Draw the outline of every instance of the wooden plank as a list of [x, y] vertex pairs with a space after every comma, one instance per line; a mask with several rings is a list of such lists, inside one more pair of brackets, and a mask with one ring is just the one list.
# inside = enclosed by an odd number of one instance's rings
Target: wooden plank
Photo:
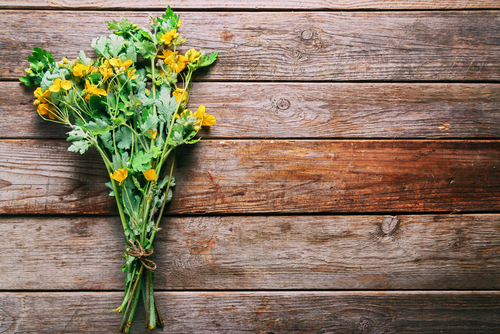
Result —
[[[458, 138], [500, 138], [500, 84], [427, 84], [419, 83], [405, 84], [375, 83], [371, 84], [359, 83], [211, 83], [199, 82], [194, 85], [191, 101], [191, 106], [206, 105], [208, 112], [217, 116], [217, 125], [201, 133], [204, 138], [421, 138], [429, 137]], [[67, 128], [42, 120], [34, 110], [32, 89], [27, 89], [19, 83], [9, 82], [0, 82], [0, 137], [5, 138], [66, 138]]]
[[[177, 214], [198, 214], [202, 213], [225, 214], [259, 213], [376, 212], [436, 212], [479, 211], [498, 212], [500, 201], [500, 157], [499, 142], [494, 140], [442, 141], [375, 140], [345, 141], [318, 140], [276, 141], [242, 140], [206, 140], [196, 145], [182, 148], [178, 153], [174, 174], [178, 180], [169, 212]], [[108, 190], [104, 185], [108, 177], [96, 152], [84, 156], [66, 151], [68, 143], [61, 141], [33, 140], [1, 140], [0, 145], [0, 171], [2, 186], [0, 193], [0, 212], [11, 214], [102, 214], [115, 213], [113, 199], [108, 196]]]
[[[273, 292], [161, 292], [156, 294], [165, 323], [164, 333], [315, 333], [494, 333], [500, 331], [500, 295], [499, 291], [427, 292]], [[111, 333], [116, 332], [120, 322], [120, 315], [110, 311], [121, 303], [122, 293], [116, 292], [86, 293], [53, 292], [47, 293], [0, 293], [2, 321], [0, 329], [7, 333]], [[143, 326], [143, 307], [139, 307], [131, 333], [149, 333]]]
[[[155, 242], [155, 252], [152, 258], [157, 264], [154, 285], [156, 289], [190, 290], [319, 289], [500, 289], [500, 279], [498, 250], [500, 246], [500, 227], [498, 215], [476, 215], [334, 216], [282, 216], [168, 217], [162, 221], [162, 229]], [[4, 290], [123, 290], [124, 275], [121, 271], [122, 259], [125, 244], [120, 222], [116, 217], [43, 218], [17, 217], [1, 217], [0, 224], [3, 235], [3, 245], [0, 249], [0, 287]]]
[[144, 0], [140, 2], [129, 0], [110, 0], [103, 2], [92, 0], [60, 0], [56, 1], [38, 0], [26, 0], [14, 2], [10, 0], [0, 0], [0, 8], [9, 9], [59, 9], [113, 10], [147, 9], [164, 10], [166, 5], [170, 5], [174, 10], [185, 9], [264, 9], [277, 9], [292, 10], [303, 9], [326, 10], [383, 9], [487, 9], [499, 8], [499, 1], [491, 0], [457, 1], [443, 0], [438, 1], [426, 0], [411, 2], [399, 0], [370, 1], [362, 0], [341, 0], [327, 1], [323, 0], [307, 1], [292, 0], [288, 1], [270, 1], [256, 0], [251, 2], [239, 0], [214, 1], [202, 0], [178, 0], [165, 2], [164, 0]]
[[[343, 81], [354, 80], [377, 81], [485, 81], [498, 81], [500, 77], [500, 13], [496, 11], [433, 11], [429, 12], [302, 12], [298, 13], [282, 12], [243, 13], [239, 12], [187, 12], [182, 14], [183, 26], [181, 31], [188, 40], [184, 48], [202, 48], [209, 52], [218, 51], [220, 56], [218, 62], [205, 73], [198, 76], [198, 80], [244, 80]], [[15, 79], [24, 74], [28, 56], [35, 46], [48, 49], [58, 60], [65, 55], [75, 59], [79, 50], [91, 51], [90, 42], [94, 37], [108, 33], [105, 21], [119, 19], [124, 15], [142, 25], [146, 25], [150, 12], [128, 12], [111, 15], [105, 12], [51, 11], [18, 11], [4, 10], [0, 16], [0, 79]]]

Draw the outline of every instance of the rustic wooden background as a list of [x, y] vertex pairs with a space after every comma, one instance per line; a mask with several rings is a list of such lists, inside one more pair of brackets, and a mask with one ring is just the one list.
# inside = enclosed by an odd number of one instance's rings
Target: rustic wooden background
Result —
[[[80, 155], [68, 152], [63, 128], [41, 120], [34, 110], [32, 91], [17, 82], [35, 45], [52, 51], [57, 60], [66, 55], [74, 59], [80, 49], [90, 51], [91, 38], [107, 33], [105, 21], [126, 16], [142, 25], [170, 4], [181, 15], [187, 46], [220, 52], [216, 66], [197, 76], [191, 103], [204, 103], [218, 121], [199, 144], [179, 151], [174, 198], [157, 240], [154, 260], [159, 264], [155, 284], [166, 324], [164, 333], [499, 333], [500, 329], [500, 0], [445, 1], [363, 0], [302, 1], [294, 0], [190, 0], [107, 0], [0, 0], [0, 227], [0, 333], [113, 333], [119, 328], [120, 316], [110, 311], [121, 302], [124, 279], [121, 269], [124, 241], [114, 202], [104, 184], [107, 175], [97, 154]], [[142, 314], [138, 314], [133, 333], [144, 333]]]

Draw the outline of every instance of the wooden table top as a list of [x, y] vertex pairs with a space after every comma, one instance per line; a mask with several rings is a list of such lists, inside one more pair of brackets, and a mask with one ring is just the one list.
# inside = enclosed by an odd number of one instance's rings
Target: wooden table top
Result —
[[[66, 55], [73, 59], [81, 49], [91, 54], [90, 40], [108, 32], [104, 21], [126, 17], [143, 26], [150, 15], [159, 14], [168, 4], [182, 17], [182, 34], [189, 40], [185, 46], [220, 52], [215, 65], [196, 76], [191, 103], [204, 105], [218, 119], [215, 127], [201, 132], [201, 143], [177, 151], [176, 188], [156, 241], [153, 259], [159, 265], [153, 282], [168, 333], [500, 333], [500, 2], [496, 0], [446, 1], [328, 1], [194, 0], [190, 1], [0, 0], [0, 228], [3, 243], [0, 249], [0, 333], [109, 333], [118, 331], [121, 317], [110, 310], [120, 305], [125, 281], [121, 268], [125, 243], [115, 204], [105, 185], [107, 174], [96, 151], [81, 155], [69, 152], [63, 127], [41, 120], [32, 104], [34, 92], [18, 83], [34, 46], [50, 50], [56, 60]], [[140, 309], [132, 333], [145, 333]]]

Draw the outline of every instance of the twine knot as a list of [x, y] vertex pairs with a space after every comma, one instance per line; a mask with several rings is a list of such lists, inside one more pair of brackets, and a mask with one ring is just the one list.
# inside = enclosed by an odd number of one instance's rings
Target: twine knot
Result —
[[154, 253], [152, 249], [148, 250], [145, 250], [140, 243], [140, 242], [137, 241], [138, 247], [136, 247], [136, 246], [132, 239], [128, 239], [131, 245], [130, 249], [126, 252], [129, 256], [132, 256], [138, 258], [141, 262], [144, 267], [151, 270], [155, 270], [158, 266], [151, 260], [147, 258]]

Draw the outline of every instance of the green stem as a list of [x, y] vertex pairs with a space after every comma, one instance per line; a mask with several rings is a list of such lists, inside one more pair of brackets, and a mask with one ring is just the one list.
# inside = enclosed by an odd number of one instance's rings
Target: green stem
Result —
[[[119, 195], [118, 188], [114, 179], [110, 178], [113, 188], [114, 193], [120, 216], [123, 228], [125, 233], [130, 230], [129, 229], [123, 210]], [[113, 172], [113, 168], [110, 162], [105, 153], [99, 146], [97, 142], [94, 137], [94, 139], [95, 145], [102, 157], [108, 172], [108, 174], [112, 174]]]
[[171, 165], [171, 169], [170, 172], [166, 191], [165, 196], [156, 224], [154, 229], [150, 238], [150, 243], [152, 244], [156, 234], [165, 207], [168, 197], [168, 193], [170, 188], [170, 184], [172, 177], [175, 160], [175, 154], [174, 154]]
[[137, 289], [138, 283], [139, 285], [140, 280], [144, 267], [141, 265], [138, 275], [134, 284], [134, 286], [130, 295], [129, 296], [129, 302], [128, 302], [126, 310], [122, 317], [122, 321], [121, 326], [119, 330], [119, 332], [123, 332], [124, 329], [127, 321], [127, 315], [129, 312], [131, 305], [135, 302], [131, 300], [133, 299], [132, 298], [136, 299], [134, 297], [139, 295], [140, 294], [135, 295]]

